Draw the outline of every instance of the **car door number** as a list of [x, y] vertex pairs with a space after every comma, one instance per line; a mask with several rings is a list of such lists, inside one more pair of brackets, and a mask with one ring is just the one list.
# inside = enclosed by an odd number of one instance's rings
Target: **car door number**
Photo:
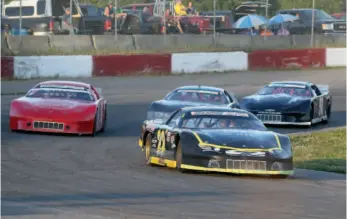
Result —
[[165, 131], [163, 130], [159, 130], [157, 133], [158, 146], [157, 147], [157, 155], [163, 155], [163, 154], [165, 151], [166, 146]]

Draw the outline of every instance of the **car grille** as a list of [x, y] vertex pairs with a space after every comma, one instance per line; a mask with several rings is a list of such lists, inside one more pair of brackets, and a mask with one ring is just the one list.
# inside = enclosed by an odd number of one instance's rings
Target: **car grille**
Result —
[[334, 31], [339, 32], [346, 32], [346, 23], [341, 23], [343, 22], [339, 23], [335, 23], [334, 26]]
[[281, 122], [282, 120], [282, 115], [272, 114], [257, 114], [258, 119], [259, 119], [264, 122]]
[[227, 159], [227, 163], [226, 165], [227, 169], [232, 169], [249, 170], [266, 170], [266, 161], [248, 160], [237, 160]]
[[34, 122], [34, 128], [39, 129], [49, 129], [58, 130], [62, 130], [64, 129], [64, 125], [63, 123], [51, 122], [35, 121]]

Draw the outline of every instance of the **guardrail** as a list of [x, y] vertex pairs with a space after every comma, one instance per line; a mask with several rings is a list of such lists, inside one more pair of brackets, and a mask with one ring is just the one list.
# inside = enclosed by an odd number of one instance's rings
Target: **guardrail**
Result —
[[[6, 37], [2, 36], [2, 55], [29, 55], [52, 54], [64, 54], [73, 53], [90, 54], [94, 52], [118, 53], [131, 52], [174, 52], [186, 49], [192, 49], [189, 51], [202, 51], [205, 49], [221, 49], [235, 51], [247, 51], [281, 49], [306, 48], [310, 48], [310, 35], [273, 36], [269, 36], [265, 38], [261, 36], [235, 35], [222, 35], [216, 36], [215, 42], [211, 36], [201, 35], [169, 35], [165, 36], [159, 35], [119, 35], [116, 42], [114, 36], [107, 35], [95, 36], [82, 35], [78, 36], [60, 35], [58, 36], [22, 36], [22, 41], [20, 36], [10, 36]], [[346, 35], [327, 36], [321, 35], [315, 35], [314, 48], [339, 47], [346, 47]]]

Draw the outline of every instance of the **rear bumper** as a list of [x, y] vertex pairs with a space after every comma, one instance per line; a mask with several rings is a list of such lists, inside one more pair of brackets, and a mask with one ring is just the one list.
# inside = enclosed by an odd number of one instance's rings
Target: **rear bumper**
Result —
[[[94, 124], [94, 120], [86, 121], [69, 121], [57, 120], [43, 119], [39, 119], [16, 117], [10, 117], [10, 129], [13, 131], [24, 131], [37, 132], [54, 133], [85, 134], [89, 134], [93, 133]], [[38, 121], [46, 121], [39, 123], [38, 125]]]
[[265, 124], [272, 125], [290, 125], [305, 126], [309, 126], [313, 123], [309, 122], [284, 122], [268, 121], [261, 121]]

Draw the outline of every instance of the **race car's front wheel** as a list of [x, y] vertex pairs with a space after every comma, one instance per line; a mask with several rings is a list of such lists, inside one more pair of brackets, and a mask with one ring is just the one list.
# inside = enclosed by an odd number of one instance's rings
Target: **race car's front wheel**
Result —
[[105, 132], [107, 120], [107, 111], [105, 108], [104, 116], [103, 125], [100, 131], [101, 132]]
[[176, 169], [180, 172], [185, 173], [183, 172], [187, 172], [186, 170], [181, 168], [182, 160], [182, 148], [180, 143], [178, 143], [176, 150], [175, 157], [176, 165]]
[[331, 105], [329, 105], [326, 110], [326, 114], [327, 118], [321, 122], [324, 124], [327, 124], [329, 121], [331, 114]]
[[145, 156], [146, 164], [149, 164], [150, 166], [151, 150], [152, 146], [151, 148], [152, 137], [151, 134], [148, 134], [146, 138], [145, 145]]

